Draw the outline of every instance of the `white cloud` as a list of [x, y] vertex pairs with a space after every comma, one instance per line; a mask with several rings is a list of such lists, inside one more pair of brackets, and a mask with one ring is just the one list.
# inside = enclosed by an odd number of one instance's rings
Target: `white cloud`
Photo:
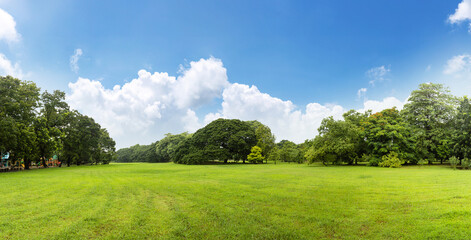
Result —
[[287, 139], [299, 143], [312, 138], [317, 134], [317, 130], [323, 118], [332, 116], [339, 119], [345, 110], [340, 105], [334, 105], [326, 106], [316, 103], [307, 104], [304, 111], [299, 110], [291, 101], [284, 101], [278, 98], [273, 97], [268, 94], [260, 92], [256, 86], [249, 87], [248, 85], [234, 83], [224, 90], [222, 108], [219, 113], [212, 113], [205, 116], [205, 124], [220, 117], [232, 119], [235, 118], [243, 120], [257, 120], [270, 127], [278, 140]]
[[471, 0], [463, 0], [458, 6], [454, 14], [450, 15], [448, 19], [450, 23], [455, 24], [455, 23], [459, 23], [463, 21], [471, 20]]
[[459, 55], [455, 56], [448, 60], [444, 70], [443, 73], [449, 75], [454, 75], [458, 77], [462, 76], [464, 74], [469, 74], [471, 70], [471, 55], [465, 54], [463, 55]]
[[164, 73], [151, 73], [144, 70], [139, 70], [137, 78], [121, 86], [117, 85], [112, 89], [107, 89], [98, 81], [80, 78], [74, 83], [69, 83], [71, 94], [67, 95], [67, 100], [72, 108], [92, 117], [104, 127], [108, 129], [112, 137], [116, 139], [118, 147], [128, 146], [137, 143], [149, 143], [159, 139], [167, 132], [177, 133], [186, 130], [195, 130], [200, 127], [197, 121], [196, 113], [189, 108], [200, 106], [211, 101], [216, 97], [220, 97], [223, 88], [228, 84], [226, 70], [219, 59], [209, 58], [190, 63], [190, 68], [183, 71], [181, 76], [177, 78]]
[[201, 59], [197, 62], [190, 62], [190, 68], [186, 69], [182, 68], [180, 71], [183, 75], [178, 78], [174, 93], [176, 104], [179, 108], [198, 107], [207, 103], [216, 97], [220, 96], [223, 89], [230, 84], [228, 83], [226, 70], [221, 60], [212, 57], [208, 59]]
[[369, 83], [374, 86], [375, 83], [384, 81], [387, 74], [391, 71], [389, 67], [385, 67], [384, 65], [382, 66], [370, 69], [366, 72], [366, 74], [370, 80], [370, 82]]
[[79, 68], [78, 63], [79, 60], [83, 53], [83, 51], [79, 48], [80, 49], [75, 49], [74, 53], [75, 54], [71, 56], [69, 61], [70, 67], [73, 72], [78, 73]]
[[8, 43], [15, 42], [20, 40], [20, 35], [16, 30], [16, 23], [13, 17], [8, 13], [2, 9], [0, 9], [0, 40], [4, 40], [8, 42]]
[[406, 101], [401, 101], [394, 97], [388, 97], [380, 101], [372, 100], [368, 100], [364, 102], [364, 104], [363, 109], [360, 109], [359, 112], [364, 112], [367, 110], [372, 110], [373, 113], [379, 112], [385, 109], [389, 109], [390, 108], [395, 107], [399, 110], [402, 110], [404, 105], [405, 105]]
[[[227, 80], [226, 70], [219, 59], [209, 58], [190, 63], [189, 68], [182, 71], [180, 76], [176, 77], [170, 76], [166, 73], [151, 73], [144, 70], [139, 70], [137, 78], [121, 86], [116, 86], [112, 89], [107, 89], [98, 81], [80, 78], [74, 83], [68, 83], [72, 93], [66, 97], [71, 107], [91, 116], [104, 127], [108, 129], [111, 135], [117, 142], [118, 148], [133, 145], [137, 143], [146, 144], [162, 138], [166, 132], [179, 133], [186, 131], [193, 132], [215, 119], [222, 118], [248, 120], [257, 120], [270, 127], [278, 140], [286, 139], [299, 143], [316, 136], [322, 119], [333, 115], [335, 119], [341, 119], [346, 109], [339, 105], [331, 104], [310, 103], [304, 106], [298, 107], [288, 100], [283, 100], [262, 92], [257, 87], [236, 83], [230, 84]], [[387, 98], [381, 101], [365, 100], [364, 109], [371, 109], [377, 111], [394, 106], [402, 108], [403, 103], [394, 98]], [[222, 97], [221, 108], [216, 112], [210, 112], [202, 119], [198, 118], [197, 107], [206, 105], [218, 97]]]
[[23, 79], [25, 76], [22, 71], [19, 65], [19, 63], [12, 64], [11, 62], [4, 54], [0, 53], [0, 76], [4, 76], [9, 75], [16, 78]]
[[360, 98], [365, 96], [367, 91], [367, 90], [366, 88], [362, 88], [358, 90], [357, 93], [357, 97]]

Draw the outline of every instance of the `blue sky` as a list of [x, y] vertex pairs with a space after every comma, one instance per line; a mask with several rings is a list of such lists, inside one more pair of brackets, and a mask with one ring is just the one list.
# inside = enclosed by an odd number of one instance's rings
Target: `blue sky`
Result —
[[[469, 31], [471, 15], [471, 1], [466, 0], [396, 1], [189, 1], [52, 1], [0, 0], [0, 7], [15, 23], [13, 30], [6, 28], [12, 21], [0, 15], [0, 54], [0, 75], [9, 74], [36, 82], [44, 90], [60, 89], [67, 93], [69, 104], [83, 113], [92, 116], [103, 126], [108, 128], [121, 148], [135, 143], [146, 144], [159, 139], [167, 132], [193, 131], [216, 117], [238, 118], [246, 120], [259, 120], [271, 127], [279, 140], [286, 138], [297, 142], [314, 137], [321, 119], [329, 115], [340, 117], [345, 110], [372, 108], [377, 111], [396, 104], [400, 108], [412, 90], [424, 82], [444, 83], [457, 95], [469, 95], [471, 91], [471, 35]], [[172, 81], [155, 72], [175, 77]]]

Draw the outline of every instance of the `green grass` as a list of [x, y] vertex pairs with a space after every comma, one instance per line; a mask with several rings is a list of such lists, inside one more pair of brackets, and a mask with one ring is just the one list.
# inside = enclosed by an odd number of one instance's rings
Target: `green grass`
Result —
[[471, 171], [461, 171], [439, 166], [409, 167], [390, 169], [367, 167], [325, 167], [290, 164], [264, 165], [227, 165], [189, 166], [170, 164], [113, 164], [105, 166], [88, 166], [35, 170], [20, 172], [0, 173], [0, 239], [189, 239], [362, 239], [465, 239], [471, 237]]

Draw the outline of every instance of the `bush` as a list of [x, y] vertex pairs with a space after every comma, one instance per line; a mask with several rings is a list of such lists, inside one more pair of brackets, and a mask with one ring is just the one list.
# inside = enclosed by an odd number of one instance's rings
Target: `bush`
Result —
[[424, 166], [423, 165], [427, 164], [428, 160], [427, 162], [425, 159], [421, 159], [416, 163], [420, 166]]
[[398, 154], [395, 152], [391, 152], [387, 155], [382, 156], [382, 160], [379, 164], [378, 166], [382, 167], [397, 168], [401, 167], [402, 163], [402, 161], [398, 158]]
[[471, 161], [467, 158], [463, 158], [461, 164], [462, 168], [465, 169], [470, 169], [471, 167]]
[[458, 158], [454, 156], [449, 159], [450, 166], [454, 169], [456, 169], [456, 167], [459, 163], [459, 158]]
[[363, 162], [367, 162], [368, 164], [368, 166], [378, 166], [378, 165], [380, 162], [380, 158], [378, 158], [372, 155], [364, 154], [363, 154], [361, 158], [362, 163]]
[[256, 146], [255, 146], [251, 148], [251, 152], [247, 157], [248, 161], [252, 163], [263, 163], [264, 157], [262, 155], [262, 149], [260, 147]]

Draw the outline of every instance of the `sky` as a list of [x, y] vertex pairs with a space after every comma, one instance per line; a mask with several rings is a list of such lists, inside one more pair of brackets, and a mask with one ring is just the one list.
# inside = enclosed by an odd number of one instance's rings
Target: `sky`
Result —
[[471, 0], [388, 1], [380, 0], [351, 0], [284, 1], [280, 0], [198, 1], [50, 0], [0, 0], [0, 75], [11, 75], [20, 79], [34, 81], [44, 91], [60, 90], [66, 92], [69, 105], [83, 114], [93, 117], [100, 125], [108, 130], [119, 148], [140, 144], [149, 144], [160, 139], [167, 133], [193, 132], [218, 118], [257, 120], [270, 127], [278, 140], [287, 139], [298, 143], [314, 138], [322, 119], [329, 116], [340, 119], [343, 113], [351, 109], [379, 111], [394, 106], [401, 110], [410, 93], [422, 83], [431, 82], [445, 84], [456, 96], [471, 95]]

